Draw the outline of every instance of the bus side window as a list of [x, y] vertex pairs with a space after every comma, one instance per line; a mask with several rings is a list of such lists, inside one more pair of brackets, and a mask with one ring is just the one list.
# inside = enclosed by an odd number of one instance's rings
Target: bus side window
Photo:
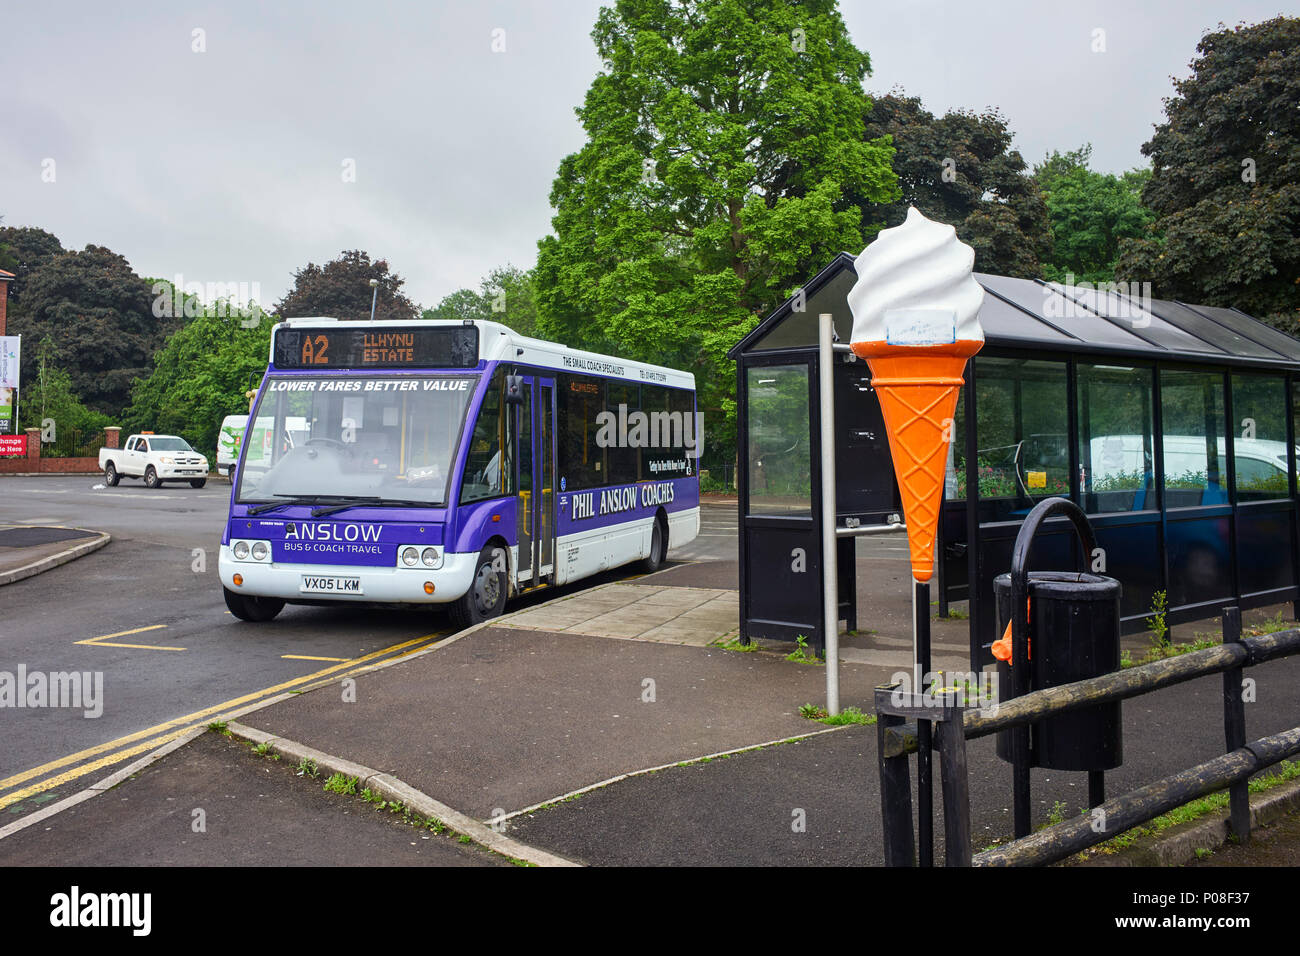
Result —
[[465, 467], [460, 499], [463, 504], [507, 493], [511, 489], [509, 453], [503, 453], [502, 443], [506, 430], [506, 416], [501, 415], [502, 401], [503, 372], [498, 369], [485, 396], [472, 436]]

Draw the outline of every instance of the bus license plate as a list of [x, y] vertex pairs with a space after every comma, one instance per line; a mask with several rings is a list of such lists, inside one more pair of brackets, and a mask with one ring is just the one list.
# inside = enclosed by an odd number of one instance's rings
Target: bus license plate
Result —
[[323, 594], [339, 593], [352, 594], [363, 594], [360, 577], [311, 576], [303, 575], [300, 589], [300, 593]]

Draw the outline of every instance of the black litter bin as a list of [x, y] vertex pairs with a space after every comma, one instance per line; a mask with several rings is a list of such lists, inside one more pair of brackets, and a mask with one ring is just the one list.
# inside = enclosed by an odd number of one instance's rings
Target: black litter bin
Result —
[[[1099, 676], [1119, 669], [1121, 584], [1117, 580], [1097, 574], [1041, 571], [1028, 573], [1029, 647], [1029, 690], [1038, 690]], [[1122, 764], [1121, 703], [1116, 701], [1048, 718], [1031, 725], [1029, 765], [1058, 770], [1091, 771], [1114, 769]], [[994, 580], [999, 635], [1004, 633], [1012, 614], [1012, 574], [1004, 573]], [[1008, 700], [1015, 694], [1010, 661], [997, 661], [999, 700]], [[997, 756], [1011, 762], [1011, 730], [998, 733]]]

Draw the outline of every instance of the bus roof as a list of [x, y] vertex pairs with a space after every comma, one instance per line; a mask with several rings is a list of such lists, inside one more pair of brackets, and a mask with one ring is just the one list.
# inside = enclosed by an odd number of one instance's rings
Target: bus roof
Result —
[[[574, 373], [587, 374], [694, 389], [695, 379], [692, 373], [651, 364], [586, 351], [518, 334], [503, 324], [490, 321], [472, 320], [480, 332], [480, 360], [520, 363]], [[357, 328], [388, 329], [412, 327], [427, 328], [432, 326], [455, 327], [463, 326], [466, 321], [420, 319], [377, 321], [340, 320], [332, 317], [299, 317], [285, 320], [277, 324], [290, 327], [313, 327], [327, 324], [339, 328]], [[274, 343], [272, 343], [272, 361], [274, 357]]]

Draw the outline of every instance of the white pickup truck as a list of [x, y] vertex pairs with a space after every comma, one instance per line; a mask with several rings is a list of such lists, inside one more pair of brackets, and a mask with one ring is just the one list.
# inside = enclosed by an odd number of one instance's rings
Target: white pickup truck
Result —
[[144, 433], [131, 435], [123, 448], [101, 448], [99, 454], [99, 467], [103, 470], [107, 486], [116, 486], [122, 477], [142, 478], [146, 486], [152, 488], [160, 487], [164, 481], [187, 481], [195, 488], [204, 488], [209, 470], [208, 460], [191, 447], [184, 439], [177, 436]]

